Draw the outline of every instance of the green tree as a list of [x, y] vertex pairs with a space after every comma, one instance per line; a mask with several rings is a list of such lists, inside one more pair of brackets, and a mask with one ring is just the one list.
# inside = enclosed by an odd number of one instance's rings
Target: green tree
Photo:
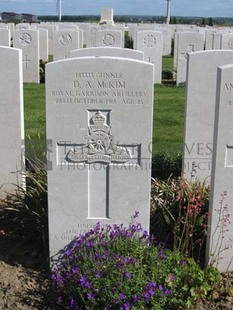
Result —
[[206, 25], [206, 21], [204, 17], [201, 24], [204, 28]]
[[209, 26], [213, 26], [213, 20], [211, 16], [209, 19], [209, 23], [208, 24]]

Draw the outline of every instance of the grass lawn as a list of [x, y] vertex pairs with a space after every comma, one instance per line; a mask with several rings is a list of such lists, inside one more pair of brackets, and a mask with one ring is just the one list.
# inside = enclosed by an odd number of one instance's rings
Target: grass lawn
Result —
[[30, 159], [31, 158], [35, 158], [37, 157], [42, 159], [45, 158], [45, 152], [46, 146], [45, 139], [46, 135], [45, 118], [46, 120], [45, 113], [45, 84], [24, 83], [24, 101], [25, 133], [25, 137], [26, 157]]
[[160, 85], [156, 84], [154, 92], [154, 105], [153, 128], [153, 155], [160, 153], [177, 154], [182, 152], [184, 121], [185, 90], [185, 87], [167, 86]]
[[162, 68], [165, 70], [173, 70], [173, 57], [169, 56], [164, 56], [162, 62]]

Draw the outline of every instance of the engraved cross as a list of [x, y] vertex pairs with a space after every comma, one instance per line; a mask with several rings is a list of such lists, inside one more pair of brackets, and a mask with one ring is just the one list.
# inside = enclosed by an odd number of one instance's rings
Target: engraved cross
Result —
[[84, 137], [87, 142], [86, 144], [81, 144], [71, 143], [67, 141], [61, 141], [57, 143], [58, 149], [58, 159], [62, 164], [71, 165], [81, 165], [88, 168], [88, 218], [95, 219], [110, 218], [109, 207], [109, 189], [110, 167], [116, 165], [119, 170], [125, 165], [140, 165], [141, 145], [136, 143], [134, 144], [122, 145], [114, 143], [114, 137], [110, 134], [111, 128], [109, 125], [110, 121], [110, 110], [88, 110], [88, 135], [84, 136]]
[[23, 59], [24, 67], [26, 70], [28, 69], [29, 65], [28, 65], [31, 60], [28, 59], [28, 55], [25, 55]]

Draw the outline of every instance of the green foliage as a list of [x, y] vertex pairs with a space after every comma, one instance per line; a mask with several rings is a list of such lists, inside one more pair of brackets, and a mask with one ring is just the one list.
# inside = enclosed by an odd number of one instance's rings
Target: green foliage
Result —
[[40, 83], [45, 83], [45, 65], [49, 62], [45, 61], [44, 61], [40, 59], [39, 69], [40, 77]]
[[47, 248], [48, 221], [47, 206], [47, 172], [42, 163], [38, 162], [31, 163], [31, 167], [33, 167], [33, 171], [29, 171], [24, 174], [26, 182], [26, 187], [23, 187], [16, 185], [16, 194], [8, 194], [6, 201], [5, 200], [6, 207], [4, 211], [5, 220], [11, 223], [12, 227], [12, 232], [17, 235], [30, 239], [37, 243], [37, 247]]
[[163, 153], [159, 154], [155, 154], [153, 157], [152, 162], [152, 177], [162, 180], [166, 180], [167, 179], [172, 175], [173, 178], [178, 177], [181, 175], [182, 169], [182, 156], [179, 154], [172, 154]]
[[193, 258], [198, 262], [203, 263], [204, 258], [203, 254], [205, 250], [208, 220], [208, 212], [209, 192], [204, 183], [192, 183], [182, 178], [174, 179], [170, 178], [166, 181], [162, 181], [154, 179], [152, 184], [151, 205], [151, 231], [161, 240], [162, 240], [175, 251], [177, 250], [189, 257]]
[[126, 48], [133, 49], [133, 38], [130, 36], [129, 36], [128, 32], [125, 32], [125, 40], [124, 47]]
[[206, 25], [206, 21], [204, 17], [202, 20], [201, 26], [202, 25], [204, 28]]
[[208, 27], [209, 26], [213, 26], [213, 20], [211, 16], [209, 19]]
[[162, 79], [172, 80], [173, 78], [173, 74], [172, 70], [167, 69], [163, 69], [162, 72]]
[[176, 251], [165, 250], [150, 237], [143, 229], [139, 223], [131, 223], [128, 228], [117, 225], [102, 227], [99, 223], [91, 230], [78, 238], [65, 249], [51, 275], [52, 283], [51, 287], [52, 299], [51, 309], [157, 309], [169, 309], [188, 308], [195, 305], [196, 301], [201, 298], [209, 298], [213, 291], [217, 290], [220, 282], [219, 273], [212, 267], [203, 270], [191, 259], [186, 259], [183, 255]]

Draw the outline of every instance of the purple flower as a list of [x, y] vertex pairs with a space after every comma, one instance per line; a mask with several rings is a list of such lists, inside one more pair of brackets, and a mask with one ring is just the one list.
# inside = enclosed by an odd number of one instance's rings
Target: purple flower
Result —
[[58, 296], [57, 299], [57, 303], [60, 304], [61, 304], [63, 300], [61, 296]]
[[87, 296], [88, 300], [93, 300], [95, 296], [94, 293], [90, 292], [92, 293], [88, 293]]
[[142, 231], [142, 227], [140, 223], [137, 223], [136, 228], [136, 232], [138, 232]]
[[102, 241], [101, 245], [104, 247], [107, 246], [107, 242], [106, 241]]
[[124, 305], [120, 307], [120, 310], [127, 310], [131, 309], [131, 305], [129, 301], [128, 300], [125, 304], [124, 302]]
[[119, 299], [122, 300], [126, 299], [126, 295], [122, 293], [119, 294]]
[[99, 278], [103, 277], [102, 276], [102, 272], [101, 271], [97, 271], [96, 273], [96, 277]]
[[135, 294], [134, 296], [133, 294], [133, 300], [134, 302], [138, 302], [139, 301], [139, 297]]
[[166, 260], [167, 258], [166, 254], [161, 250], [159, 253], [159, 254], [162, 259], [162, 260]]
[[68, 248], [65, 252], [65, 254], [69, 257], [72, 253], [73, 252], [69, 249]]
[[148, 302], [151, 296], [149, 292], [147, 290], [146, 293], [145, 291], [143, 295], [146, 301], [147, 302]]
[[172, 274], [171, 273], [169, 278], [171, 282], [172, 280], [172, 282], [175, 281], [176, 277]]
[[72, 273], [74, 274], [78, 274], [79, 272], [79, 268], [76, 266], [75, 265], [72, 269]]
[[181, 265], [185, 265], [186, 263], [186, 261], [185, 260], [181, 260], [180, 263]]
[[125, 279], [130, 279], [132, 277], [131, 273], [130, 273], [126, 271], [123, 273]]
[[172, 290], [166, 289], [165, 291], [165, 295], [168, 296], [170, 296], [172, 292], [170, 291]]
[[92, 285], [91, 284], [88, 280], [88, 277], [85, 275], [83, 275], [80, 279], [80, 283], [82, 287], [87, 288], [91, 288]]
[[71, 308], [76, 308], [78, 304], [77, 303], [73, 298], [72, 296], [70, 303], [70, 308], [73, 309]]
[[121, 262], [123, 261], [118, 261], [115, 265], [116, 268], [121, 268], [125, 265]]

